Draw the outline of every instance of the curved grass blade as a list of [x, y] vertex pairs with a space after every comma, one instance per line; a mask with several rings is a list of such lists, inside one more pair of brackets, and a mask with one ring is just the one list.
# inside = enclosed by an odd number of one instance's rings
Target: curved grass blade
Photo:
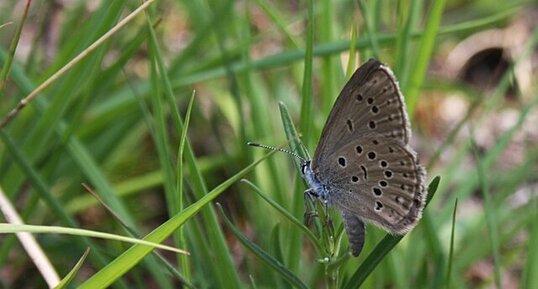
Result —
[[66, 288], [66, 287], [72, 280], [75, 276], [75, 274], [79, 271], [88, 255], [90, 251], [90, 250], [89, 246], [85, 251], [81, 258], [79, 260], [75, 265], [71, 271], [62, 279], [58, 285], [53, 288], [55, 289], [59, 289]]
[[450, 247], [448, 259], [448, 267], [446, 279], [446, 289], [450, 288], [450, 283], [452, 271], [453, 259], [454, 248], [455, 228], [456, 216], [458, 201], [456, 197], [453, 213], [452, 220], [451, 232]]
[[[261, 162], [277, 151], [270, 151], [269, 153], [251, 164], [209, 192], [196, 202], [191, 205], [181, 212], [173, 217], [146, 236], [144, 240], [161, 243], [163, 241], [188, 220], [196, 215], [195, 214], [217, 197], [235, 182], [239, 180]], [[145, 256], [151, 252], [152, 248], [146, 246], [134, 245], [129, 249], [98, 272], [80, 286], [79, 288], [103, 288], [108, 286], [117, 279], [122, 276], [130, 269], [139, 263]]]
[[[101, 199], [87, 184], [83, 183], [83, 187], [93, 196], [95, 200], [101, 204], [124, 228], [130, 235], [138, 239], [141, 238], [140, 234], [132, 228], [117, 214], [105, 203]], [[156, 258], [156, 260], [161, 262], [169, 272], [173, 276], [179, 280], [185, 288], [194, 288], [194, 286], [177, 270], [175, 265], [173, 265], [164, 257], [160, 253], [156, 251], [151, 251]], [[181, 258], [188, 258], [187, 254], [180, 254]], [[184, 247], [184, 245], [180, 244], [176, 247]]]
[[[399, 242], [405, 236], [395, 236], [387, 234], [377, 245], [374, 249], [357, 270], [343, 288], [348, 289], [359, 288], [366, 279], [373, 271], [377, 266], [384, 258]], [[433, 197], [438, 187], [440, 181], [440, 177], [436, 176], [431, 182], [428, 188], [428, 196], [426, 202], [426, 207], [430, 201]]]
[[[50, 259], [37, 241], [34, 235], [27, 232], [17, 232], [16, 235], [21, 245], [26, 253], [30, 258], [44, 280], [48, 285], [50, 287], [60, 282], [60, 278]], [[10, 200], [4, 192], [2, 187], [0, 185], [0, 213], [11, 226], [19, 226], [24, 224], [23, 218], [16, 209]], [[0, 264], [6, 264], [3, 260]]]
[[418, 101], [419, 94], [426, 75], [427, 70], [440, 27], [441, 20], [445, 5], [445, 0], [433, 1], [430, 14], [425, 25], [425, 29], [421, 38], [420, 44], [414, 62], [412, 74], [410, 76], [409, 82], [405, 83], [402, 83], [402, 90], [406, 96], [406, 103], [410, 117], [414, 115], [415, 107]]
[[298, 288], [302, 288], [307, 289], [308, 287], [294, 274], [289, 270], [280, 262], [274, 258], [251, 241], [242, 234], [231, 222], [227, 217], [224, 212], [220, 204], [217, 204], [220, 210], [222, 216], [225, 223], [231, 231], [246, 248], [254, 254], [262, 261], [267, 265], [274, 269], [277, 272], [286, 280], [292, 285]]
[[145, 10], [145, 9], [156, 0], [148, 0], [126, 17], [123, 19], [115, 26], [89, 46], [46, 80], [18, 103], [9, 113], [0, 120], [0, 129], [4, 128], [21, 110], [37, 96], [53, 83], [60, 79], [61, 77], [103, 44], [107, 40], [139, 14]]
[[[0, 73], [0, 97], [3, 97], [4, 92], [4, 88], [15, 54], [20, 38], [22, 30], [26, 21], [29, 9], [31, 4], [31, 0], [27, 0], [20, 22], [17, 28], [14, 36], [10, 44], [9, 48], [9, 52], [7, 60], [4, 64]], [[0, 28], [2, 27], [0, 24]]]
[[153, 248], [157, 248], [170, 251], [177, 253], [188, 254], [186, 251], [149, 241], [117, 235], [106, 233], [83, 229], [54, 226], [46, 226], [28, 225], [16, 224], [0, 223], [0, 233], [17, 233], [21, 232], [38, 233], [43, 233], [62, 234], [82, 236], [122, 241], [141, 245], [142, 246], [148, 246]]
[[309, 0], [307, 3], [308, 8], [307, 31], [307, 35], [306, 48], [304, 62], [304, 71], [302, 89], [300, 124], [301, 129], [304, 134], [304, 141], [307, 145], [311, 144], [312, 120], [312, 76], [314, 31], [314, 23], [313, 0]]
[[[177, 191], [177, 195], [179, 199], [178, 206], [179, 210], [183, 210], [184, 206], [183, 173], [183, 166], [184, 152], [185, 144], [187, 136], [187, 131], [189, 126], [191, 114], [195, 96], [196, 91], [193, 91], [187, 110], [183, 127], [181, 134], [180, 142], [178, 150], [177, 167], [177, 178], [176, 176], [177, 183], [176, 187]], [[191, 279], [191, 273], [190, 264], [187, 259], [187, 256], [181, 254], [179, 262], [186, 279]], [[177, 239], [177, 243], [179, 247], [186, 246], [187, 244], [185, 233], [182, 226], [178, 231]]]
[[[30, 181], [37, 194], [54, 213], [63, 224], [72, 227], [77, 227], [78, 225], [76, 221], [63, 208], [59, 201], [55, 198], [43, 179], [29, 161], [27, 156], [23, 152], [14, 140], [5, 132], [0, 130], [0, 137], [11, 156]], [[105, 264], [107, 261], [102, 253], [94, 250], [94, 254], [89, 258], [98, 264]], [[97, 248], [95, 244], [89, 239], [81, 235], [81, 241], [75, 243], [82, 248], [82, 246]]]
[[255, 192], [272, 206], [284, 216], [299, 228], [300, 228], [303, 233], [310, 239], [319, 255], [323, 251], [316, 237], [303, 223], [288, 212], [288, 211], [273, 200], [266, 194], [261, 191], [256, 185], [251, 182], [247, 180], [241, 180], [253, 188]]
[[[287, 139], [289, 142], [291, 151], [297, 153], [301, 158], [306, 159], [310, 159], [309, 153], [304, 145], [299, 138], [299, 135], [294, 125], [291, 117], [287, 108], [283, 102], [279, 102], [279, 107], [284, 128]], [[300, 160], [294, 159], [298, 170], [300, 170], [302, 164]]]

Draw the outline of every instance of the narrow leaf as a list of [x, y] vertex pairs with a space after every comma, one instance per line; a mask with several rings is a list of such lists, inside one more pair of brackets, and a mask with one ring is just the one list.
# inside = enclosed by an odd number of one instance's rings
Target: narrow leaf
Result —
[[55, 289], [61, 289], [66, 288], [66, 286], [70, 283], [82, 266], [90, 251], [90, 248], [87, 248], [84, 253], [79, 260], [72, 269], [61, 281], [58, 285], [53, 288]]
[[274, 258], [251, 241], [242, 234], [231, 222], [226, 216], [221, 206], [218, 204], [223, 218], [226, 224], [241, 243], [267, 265], [274, 269], [278, 273], [291, 284], [297, 288], [309, 288], [294, 274], [289, 270], [280, 262]]

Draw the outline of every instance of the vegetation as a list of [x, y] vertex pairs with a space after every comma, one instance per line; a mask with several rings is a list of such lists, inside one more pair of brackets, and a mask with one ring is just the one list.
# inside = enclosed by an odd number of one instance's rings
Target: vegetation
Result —
[[[105, 288], [367, 288], [538, 288], [538, 222], [537, 177], [538, 111], [537, 55], [538, 26], [532, 16], [538, 9], [532, 1], [481, 0], [477, 1], [266, 1], [25, 1], [5, 0], [0, 3], [0, 189], [2, 218], [0, 241], [0, 288], [44, 288], [65, 277], [61, 287]], [[427, 168], [430, 202], [419, 225], [404, 237], [388, 235], [374, 226], [367, 226], [366, 244], [360, 257], [351, 257], [339, 215], [306, 198], [295, 158], [247, 146], [248, 141], [290, 148], [301, 155], [312, 154], [332, 104], [354, 69], [370, 58], [377, 58], [393, 68], [404, 94], [413, 129], [412, 145]], [[187, 250], [190, 256], [157, 249], [150, 245], [99, 238], [98, 232], [138, 238]], [[32, 231], [44, 256], [21, 245], [21, 231]], [[44, 273], [32, 261], [49, 259], [52, 272]], [[42, 227], [24, 227], [7, 207], [11, 206], [25, 223]]]

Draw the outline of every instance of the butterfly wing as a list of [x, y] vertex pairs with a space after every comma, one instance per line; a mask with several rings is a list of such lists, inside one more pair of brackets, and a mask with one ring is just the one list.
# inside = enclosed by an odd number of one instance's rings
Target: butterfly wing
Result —
[[329, 202], [337, 207], [342, 213], [352, 248], [362, 242], [359, 232], [352, 234], [347, 227], [356, 222], [352, 218], [358, 218], [375, 224], [394, 234], [403, 234], [414, 226], [421, 215], [425, 200], [425, 171], [417, 162], [416, 153], [407, 145], [411, 135], [409, 121], [406, 113], [404, 101], [396, 80], [390, 69], [378, 61], [370, 60], [356, 71], [340, 93], [328, 118], [312, 161], [312, 169], [318, 180], [325, 185], [329, 193]]
[[420, 218], [425, 201], [425, 172], [422, 166], [418, 164], [415, 154], [409, 147], [403, 146], [400, 142], [378, 134], [370, 133], [359, 140], [355, 140], [328, 156], [331, 161], [326, 164], [327, 172], [326, 178], [330, 180], [327, 185], [327, 189], [331, 192], [329, 202], [343, 212], [342, 215], [351, 215], [359, 217], [364, 221], [375, 224], [394, 234], [402, 234], [410, 230]]
[[345, 229], [347, 233], [350, 245], [350, 248], [353, 256], [358, 256], [362, 250], [364, 244], [365, 238], [365, 229], [363, 221], [355, 215], [342, 210], [340, 211], [344, 223]]
[[326, 159], [327, 154], [345, 145], [354, 139], [373, 131], [388, 137], [396, 139], [407, 145], [410, 136], [409, 123], [405, 110], [404, 101], [396, 80], [390, 69], [377, 60], [371, 59], [356, 71], [340, 93], [330, 113], [321, 135], [319, 143], [312, 160], [312, 168], [316, 167]]

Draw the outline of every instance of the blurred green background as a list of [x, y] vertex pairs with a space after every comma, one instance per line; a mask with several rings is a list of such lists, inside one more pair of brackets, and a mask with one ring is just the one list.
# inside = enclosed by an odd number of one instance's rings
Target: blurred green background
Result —
[[[89, 246], [91, 252], [68, 287], [99, 288], [354, 288], [485, 288], [538, 288], [538, 106], [538, 4], [533, 1], [388, 1], [231, 1], [155, 1], [118, 30], [112, 28], [138, 8], [144, 1], [0, 1], [0, 119], [4, 119], [22, 98], [35, 94], [28, 105], [0, 130], [0, 192], [27, 224], [80, 228], [142, 238], [155, 229], [154, 240], [191, 251], [189, 257], [162, 251], [148, 254], [150, 249], [116, 241], [58, 234], [34, 235], [60, 278], [67, 275]], [[411, 144], [428, 170], [427, 184], [440, 175], [439, 186], [419, 225], [392, 249], [398, 240], [369, 225], [365, 248], [358, 258], [350, 257], [338, 214], [331, 211], [335, 232], [328, 231], [322, 214], [306, 233], [302, 227], [305, 187], [291, 157], [278, 152], [254, 167], [247, 167], [268, 152], [245, 145], [249, 140], [276, 146], [286, 144], [286, 118], [290, 117], [311, 155], [333, 103], [352, 71], [370, 58], [376, 58], [393, 68], [404, 94], [413, 129]], [[33, 254], [22, 247], [14, 234], [7, 230], [0, 233], [0, 288], [45, 288], [48, 283], [32, 261]], [[78, 60], [61, 75], [54, 74], [78, 56]], [[186, 138], [182, 138], [186, 115], [190, 117]], [[1, 222], [11, 220], [2, 204]], [[89, 185], [98, 197], [92, 196], [82, 185]], [[109, 32], [96, 48], [91, 44]], [[187, 109], [194, 93], [192, 112]]]

